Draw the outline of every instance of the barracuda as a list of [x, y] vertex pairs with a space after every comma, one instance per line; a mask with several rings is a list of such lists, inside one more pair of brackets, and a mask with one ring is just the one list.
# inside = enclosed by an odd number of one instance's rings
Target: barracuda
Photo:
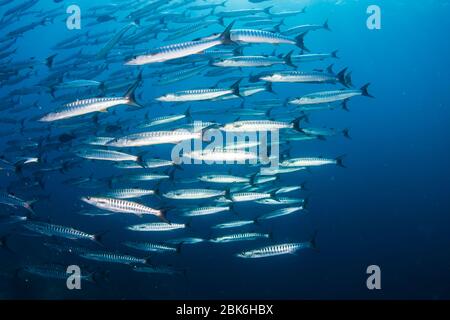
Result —
[[186, 224], [173, 223], [169, 224], [165, 223], [146, 223], [144, 224], [140, 224], [128, 226], [127, 229], [131, 231], [146, 232], [153, 232], [168, 231], [186, 228]]
[[237, 68], [246, 67], [266, 67], [278, 64], [292, 64], [286, 60], [275, 57], [259, 56], [237, 56], [219, 60], [219, 61], [213, 63], [214, 66], [223, 67], [239, 67]]
[[367, 89], [370, 84], [366, 84], [358, 90], [345, 90], [325, 91], [309, 94], [293, 100], [289, 101], [289, 103], [297, 105], [311, 105], [318, 104], [331, 103], [340, 101], [344, 101], [356, 96], [360, 96], [373, 97], [373, 96], [369, 94]]
[[234, 234], [222, 236], [215, 238], [210, 239], [211, 242], [218, 243], [226, 243], [231, 242], [246, 241], [259, 239], [266, 238], [271, 238], [271, 234], [259, 233], [240, 233], [238, 234]]
[[234, 23], [232, 21], [227, 27], [220, 36], [212, 39], [195, 41], [176, 44], [165, 46], [155, 49], [148, 54], [137, 56], [124, 64], [129, 65], [142, 65], [152, 63], [161, 62], [184, 57], [201, 52], [203, 51], [219, 45], [229, 44], [233, 42], [230, 38], [230, 31]]
[[91, 205], [104, 210], [119, 213], [128, 213], [136, 215], [141, 217], [145, 215], [153, 215], [157, 217], [166, 222], [168, 222], [165, 217], [163, 211], [154, 209], [141, 204], [125, 200], [111, 198], [93, 197], [82, 197], [81, 200]]
[[69, 227], [41, 222], [30, 222], [30, 221], [22, 225], [25, 228], [34, 232], [48, 236], [52, 236], [65, 238], [70, 239], [85, 239], [100, 242], [102, 236], [100, 235], [89, 234], [79, 230]]
[[141, 107], [135, 100], [135, 91], [141, 82], [142, 74], [140, 73], [137, 80], [130, 88], [123, 97], [115, 97], [95, 98], [80, 100], [64, 105], [62, 109], [48, 114], [38, 120], [44, 122], [49, 122], [76, 117], [96, 112], [102, 112], [106, 111], [110, 108], [120, 105], [125, 105]]
[[149, 264], [149, 259], [142, 258], [138, 258], [133, 256], [115, 253], [103, 252], [89, 252], [87, 253], [83, 253], [79, 256], [89, 260], [110, 263], [114, 263], [130, 265], [135, 264]]
[[304, 37], [307, 33], [303, 33], [299, 35], [294, 39], [292, 39], [279, 33], [261, 30], [247, 29], [233, 29], [230, 36], [231, 41], [239, 43], [251, 43], [274, 44], [292, 44], [297, 46], [305, 51], [309, 51], [304, 44]]
[[192, 209], [185, 209], [183, 213], [182, 212], [182, 216], [186, 217], [190, 217], [201, 216], [210, 215], [228, 211], [232, 210], [231, 209], [231, 207], [227, 206], [212, 206], [208, 207], [203, 207]]
[[255, 220], [237, 220], [239, 221], [234, 221], [218, 224], [212, 227], [214, 229], [225, 229], [239, 227], [247, 225], [254, 224], [255, 222]]
[[347, 71], [347, 67], [339, 73], [338, 74], [334, 74], [330, 72], [315, 72], [293, 71], [286, 71], [278, 72], [268, 75], [259, 78], [264, 81], [275, 82], [300, 83], [314, 83], [318, 84], [323, 83], [329, 83], [333, 84], [340, 83], [345, 86], [349, 85], [345, 76], [345, 72]]
[[166, 95], [156, 98], [157, 101], [168, 102], [178, 102], [199, 101], [210, 100], [218, 98], [224, 96], [232, 94], [238, 96], [242, 95], [240, 93], [239, 84], [242, 80], [240, 79], [229, 88], [223, 88], [201, 89], [189, 90], [166, 94]]
[[272, 120], [250, 120], [236, 121], [232, 123], [226, 124], [220, 128], [222, 131], [229, 132], [249, 132], [266, 131], [270, 131], [284, 129], [294, 129], [298, 131], [303, 131], [300, 127], [300, 122], [304, 119], [303, 115], [302, 117], [297, 118], [291, 122], [284, 122]]
[[154, 190], [143, 189], [135, 188], [124, 188], [122, 189], [116, 189], [111, 191], [107, 193], [107, 196], [110, 197], [120, 199], [127, 199], [138, 198], [149, 195], [153, 195], [155, 194]]
[[159, 252], [157, 253], [171, 252], [176, 253], [174, 252], [179, 252], [179, 248], [174, 247], [162, 244], [145, 242], [139, 242], [127, 241], [123, 243], [123, 244], [128, 247], [143, 251], [150, 252]]
[[107, 146], [120, 147], [134, 147], [154, 145], [161, 144], [171, 144], [178, 143], [182, 141], [196, 139], [202, 139], [203, 134], [201, 131], [197, 132], [193, 132], [186, 130], [182, 130], [166, 131], [155, 131], [145, 132], [134, 134], [129, 135], [121, 138], [117, 138], [107, 143]]
[[250, 182], [250, 178], [235, 176], [231, 175], [213, 174], [204, 174], [206, 175], [202, 175], [198, 178], [200, 181], [212, 183], [222, 183], [226, 184], [233, 183], [248, 183]]
[[187, 152], [183, 153], [183, 156], [196, 160], [207, 161], [235, 161], [258, 160], [258, 153], [250, 152], [242, 150], [227, 150], [222, 148], [220, 149], [213, 149], [209, 150], [195, 151]]
[[200, 199], [204, 199], [216, 197], [223, 196], [225, 195], [226, 191], [210, 189], [179, 189], [177, 190], [172, 190], [165, 193], [163, 195], [165, 198], [177, 200], [190, 199], [188, 200]]
[[298, 206], [300, 207], [296, 207], [284, 208], [280, 209], [261, 215], [258, 218], [257, 216], [257, 221], [266, 220], [267, 220], [283, 216], [292, 214], [296, 212], [301, 211], [304, 209], [303, 206]]
[[314, 237], [311, 241], [298, 243], [286, 243], [268, 246], [257, 249], [242, 252], [237, 254], [236, 256], [242, 258], [260, 258], [269, 257], [287, 254], [294, 254], [298, 251], [303, 249], [312, 248], [317, 248]]
[[280, 164], [281, 167], [311, 167], [327, 165], [333, 164], [341, 167], [345, 167], [343, 163], [343, 158], [345, 157], [344, 155], [338, 157], [334, 159], [313, 157], [298, 158], [294, 158], [282, 161]]
[[75, 152], [76, 155], [82, 158], [92, 160], [115, 161], [128, 161], [141, 162], [142, 160], [140, 156], [131, 155], [129, 154], [112, 150], [100, 149], [82, 149]]

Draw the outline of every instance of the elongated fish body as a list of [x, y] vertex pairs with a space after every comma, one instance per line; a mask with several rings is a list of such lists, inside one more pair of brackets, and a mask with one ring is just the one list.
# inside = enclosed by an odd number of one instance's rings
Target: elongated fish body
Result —
[[156, 100], [164, 102], [182, 102], [195, 101], [210, 100], [233, 93], [233, 90], [230, 88], [221, 89], [217, 88], [218, 89], [200, 89], [181, 91], [167, 94], [163, 96], [156, 98]]
[[320, 158], [314, 157], [307, 157], [303, 158], [294, 158], [282, 161], [280, 164], [281, 167], [311, 167], [327, 165], [340, 165], [339, 161], [340, 159], [339, 158], [335, 159]]
[[250, 132], [265, 131], [269, 131], [289, 128], [293, 128], [293, 124], [288, 122], [275, 121], [271, 120], [245, 120], [241, 121], [236, 121], [222, 126], [221, 130], [227, 132]]
[[133, 248], [139, 250], [149, 252], [156, 252], [160, 253], [169, 252], [173, 252], [173, 253], [177, 252], [177, 248], [170, 246], [162, 244], [145, 242], [139, 242], [127, 241], [123, 243], [125, 246]]
[[331, 53], [317, 54], [310, 54], [292, 55], [290, 59], [294, 62], [307, 62], [320, 61], [331, 58], [338, 58], [337, 55], [337, 51], [335, 51]]
[[249, 178], [230, 175], [211, 174], [207, 174], [205, 175], [201, 175], [199, 178], [200, 181], [212, 183], [221, 183], [225, 184], [234, 183], [249, 183], [250, 179]]
[[236, 142], [229, 144], [225, 145], [224, 148], [226, 150], [230, 150], [249, 149], [258, 147], [261, 143], [262, 142], [257, 141], [238, 141], [240, 142]]
[[170, 177], [169, 175], [161, 174], [155, 174], [149, 173], [147, 174], [141, 174], [125, 176], [126, 181], [127, 180], [136, 181], [153, 181], [158, 180], [169, 179]]
[[134, 134], [129, 135], [124, 137], [115, 139], [107, 143], [108, 146], [119, 147], [134, 147], [154, 145], [161, 144], [167, 144], [178, 143], [182, 141], [194, 139], [202, 139], [202, 132], [193, 132], [186, 130], [175, 130], [173, 131], [157, 131], [145, 132]]
[[258, 221], [263, 220], [267, 220], [283, 216], [291, 214], [303, 210], [303, 207], [301, 206], [298, 207], [282, 208], [262, 215], [257, 218]]
[[238, 192], [234, 193], [230, 193], [230, 199], [234, 202], [245, 202], [254, 201], [267, 198], [271, 198], [271, 194], [269, 193], [249, 192]]
[[207, 39], [174, 44], [157, 48], [146, 54], [135, 57], [127, 62], [126, 65], [142, 65], [152, 63], [162, 62], [184, 57], [202, 52], [213, 47], [224, 44], [228, 44], [233, 41], [230, 38], [230, 31], [233, 24], [232, 22], [224, 31], [221, 35], [210, 39]]
[[227, 18], [238, 17], [253, 15], [260, 13], [267, 12], [269, 8], [264, 9], [262, 8], [252, 8], [248, 9], [240, 9], [225, 11], [221, 11], [215, 14], [219, 17]]
[[146, 264], [148, 263], [147, 259], [139, 258], [133, 256], [106, 252], [88, 252], [80, 254], [80, 256], [86, 259], [100, 262], [113, 263], [130, 265], [135, 264]]
[[83, 142], [90, 145], [102, 146], [105, 146], [108, 142], [114, 139], [113, 137], [90, 137]]
[[168, 266], [150, 266], [146, 267], [136, 266], [133, 269], [133, 271], [143, 273], [156, 274], [160, 274], [173, 275], [182, 274], [183, 272], [172, 267]]
[[101, 82], [93, 80], [74, 80], [72, 81], [64, 82], [55, 86], [54, 87], [54, 88], [59, 89], [68, 89], [77, 88], [88, 87], [92, 86], [97, 87], [101, 85]]
[[201, 207], [187, 210], [182, 213], [182, 216], [187, 217], [191, 217], [202, 216], [211, 215], [223, 212], [229, 211], [231, 207], [225, 206], [210, 206], [208, 207]]
[[29, 211], [33, 214], [33, 211], [31, 205], [34, 201], [26, 201], [18, 197], [8, 193], [4, 192], [0, 192], [0, 203], [13, 207], [22, 207]]
[[221, 190], [207, 189], [179, 189], [177, 190], [172, 190], [165, 193], [162, 195], [166, 198], [176, 200], [182, 200], [187, 199], [191, 200], [200, 199], [205, 199], [222, 196], [227, 192]]
[[264, 81], [275, 82], [287, 82], [296, 83], [294, 82], [303, 83], [330, 83], [334, 84], [340, 81], [336, 75], [322, 72], [315, 72], [293, 71], [285, 71], [283, 72], [277, 72], [270, 75], [262, 76], [264, 77], [259, 78]]
[[114, 161], [138, 161], [139, 157], [125, 153], [112, 150], [98, 149], [82, 149], [75, 152], [76, 155], [82, 158], [93, 160]]
[[165, 124], [167, 124], [173, 122], [178, 121], [182, 119], [186, 118], [186, 115], [182, 114], [178, 115], [174, 115], [166, 116], [155, 118], [144, 124], [139, 127], [144, 128], [160, 125]]
[[148, 54], [137, 56], [124, 64], [128, 65], [143, 65], [153, 63], [162, 62], [179, 58], [202, 52], [203, 51], [222, 44], [222, 41], [218, 37], [215, 39], [193, 41], [181, 43], [160, 47], [149, 52]]
[[357, 90], [345, 90], [323, 91], [314, 93], [306, 95], [296, 99], [289, 101], [289, 103], [297, 105], [310, 105], [330, 103], [344, 101], [353, 97], [358, 96], [365, 96], [372, 97], [367, 91], [368, 85], [370, 84], [365, 84], [361, 89]]
[[255, 221], [253, 220], [237, 220], [239, 221], [234, 221], [218, 224], [212, 227], [212, 228], [217, 229], [224, 229], [240, 227], [247, 225], [250, 225], [255, 223]]
[[200, 243], [205, 241], [205, 239], [193, 237], [185, 237], [181, 238], [178, 238], [170, 239], [164, 242], [165, 243], [171, 244], [173, 245], [177, 245], [184, 244], [182, 245], [189, 244], [193, 244]]
[[127, 229], [131, 231], [144, 232], [161, 232], [187, 228], [185, 224], [171, 223], [172, 224], [164, 223], [143, 223], [145, 224], [140, 224], [128, 226]]
[[276, 199], [268, 198], [255, 201], [257, 203], [265, 205], [290, 205], [303, 204], [307, 201], [303, 198], [298, 198], [282, 197], [278, 197], [278, 195]]
[[[67, 268], [63, 266], [50, 264], [46, 264], [44, 265], [31, 265], [25, 266], [22, 270], [27, 273], [45, 278], [50, 279], [58, 279], [66, 281], [68, 277]], [[79, 279], [88, 281], [93, 282], [93, 274], [81, 274]]]
[[184, 69], [180, 71], [174, 73], [168, 74], [164, 74], [162, 78], [156, 82], [160, 85], [166, 85], [184, 80], [188, 79], [198, 74], [209, 67], [209, 65], [202, 65], [188, 69]]
[[254, 43], [280, 44], [296, 44], [296, 41], [281, 34], [268, 31], [261, 30], [247, 29], [233, 29], [231, 33], [230, 37], [233, 42]]
[[149, 215], [154, 215], [162, 219], [164, 219], [162, 211], [151, 208], [141, 204], [125, 200], [119, 199], [110, 198], [92, 197], [84, 197], [80, 199], [89, 204], [101, 209], [108, 211], [119, 213], [127, 213], [134, 214], [138, 216]]
[[304, 242], [300, 243], [286, 243], [268, 246], [263, 247], [261, 248], [242, 252], [236, 255], [237, 257], [244, 258], [260, 258], [269, 257], [287, 254], [292, 254], [300, 250], [308, 248], [314, 248], [315, 244], [312, 242]]
[[96, 112], [104, 111], [112, 107], [120, 105], [134, 105], [134, 102], [127, 97], [106, 97], [104, 98], [95, 98], [80, 100], [64, 105], [62, 109], [48, 114], [41, 118], [40, 121], [45, 122], [50, 122], [80, 116], [91, 113]]
[[257, 56], [235, 56], [237, 57], [232, 57], [224, 59], [217, 61], [212, 64], [219, 67], [265, 67], [271, 66], [277, 64], [285, 64], [284, 60], [275, 57]]
[[222, 148], [218, 149], [195, 151], [187, 152], [183, 153], [183, 156], [196, 160], [205, 161], [212, 161], [210, 162], [219, 161], [238, 161], [257, 160], [258, 158], [257, 153], [241, 150], [227, 150]]
[[30, 221], [23, 225], [23, 227], [34, 232], [48, 236], [52, 236], [65, 238], [70, 239], [84, 239], [96, 241], [99, 239], [95, 235], [86, 233], [82, 231], [77, 230], [73, 228], [41, 222], [32, 222]]
[[233, 234], [222, 236], [216, 238], [210, 239], [211, 242], [218, 243], [222, 243], [235, 242], [244, 241], [255, 240], [263, 238], [270, 238], [270, 234], [258, 233], [239, 233], [237, 234]]
[[328, 25], [326, 24], [322, 25], [316, 24], [304, 24], [306, 25], [302, 25], [291, 28], [281, 32], [285, 35], [288, 36], [302, 33], [319, 30], [322, 29], [329, 30]]
[[141, 197], [155, 194], [154, 190], [143, 189], [137, 188], [125, 188], [121, 189], [116, 189], [111, 191], [107, 193], [107, 196], [110, 197], [118, 199], [126, 199], [139, 198]]

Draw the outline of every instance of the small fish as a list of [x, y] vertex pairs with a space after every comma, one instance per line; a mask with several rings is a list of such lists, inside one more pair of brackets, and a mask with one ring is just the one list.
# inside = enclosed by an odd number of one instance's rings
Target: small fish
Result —
[[179, 247], [175, 247], [169, 246], [163, 244], [144, 242], [139, 242], [127, 241], [123, 243], [123, 244], [128, 247], [143, 251], [150, 252], [156, 252], [161, 253], [170, 252], [175, 253], [179, 252]]
[[275, 245], [267, 246], [256, 249], [241, 252], [236, 255], [237, 257], [244, 258], [262, 258], [275, 256], [287, 254], [294, 254], [298, 251], [304, 249], [311, 248], [316, 249], [316, 243], [314, 237], [313, 239], [307, 242], [295, 243], [284, 243]]
[[162, 195], [166, 198], [176, 200], [186, 200], [205, 199], [222, 196], [226, 194], [226, 191], [210, 189], [179, 189], [177, 190], [170, 190]]
[[164, 223], [143, 223], [145, 224], [140, 224], [128, 226], [129, 227], [125, 228], [131, 231], [146, 232], [152, 232], [169, 231], [186, 228], [187, 224], [170, 223], [172, 224]]
[[119, 199], [110, 198], [92, 197], [82, 197], [81, 200], [91, 205], [104, 210], [119, 213], [127, 213], [134, 214], [140, 217], [147, 215], [153, 215], [159, 218], [164, 221], [168, 222], [166, 219], [163, 211], [154, 209], [141, 204], [125, 200]]
[[79, 239], [85, 239], [97, 242], [101, 242], [102, 236], [101, 234], [89, 234], [70, 227], [41, 222], [35, 222], [29, 221], [22, 226], [27, 229], [34, 232], [48, 236], [52, 236], [65, 238], [74, 240]]
[[138, 258], [130, 255], [126, 255], [117, 253], [105, 252], [87, 252], [85, 253], [81, 253], [80, 256], [86, 259], [91, 260], [102, 262], [111, 263], [124, 264], [128, 265], [139, 264], [148, 264], [150, 259], [142, 258]]
[[234, 234], [226, 235], [215, 238], [210, 239], [211, 242], [218, 243], [222, 243], [235, 242], [253, 240], [264, 238], [271, 238], [271, 234], [259, 233], [237, 233], [239, 234]]
[[309, 105], [329, 103], [344, 101], [351, 98], [356, 96], [360, 96], [373, 97], [368, 91], [368, 86], [371, 84], [366, 84], [358, 90], [346, 90], [324, 91], [318, 92], [306, 95], [299, 98], [295, 99], [289, 101], [290, 104], [301, 105]]
[[282, 167], [311, 167], [327, 165], [332, 164], [345, 168], [345, 165], [343, 163], [343, 158], [345, 157], [344, 155], [338, 157], [334, 159], [320, 158], [309, 157], [301, 158], [294, 158], [285, 160], [280, 163], [281, 168]]

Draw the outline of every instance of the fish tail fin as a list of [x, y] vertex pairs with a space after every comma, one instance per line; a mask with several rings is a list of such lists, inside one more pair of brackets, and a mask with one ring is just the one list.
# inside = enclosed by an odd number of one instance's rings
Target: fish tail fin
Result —
[[304, 45], [304, 38], [308, 32], [305, 32], [295, 37], [295, 41], [297, 46], [304, 51], [309, 52], [311, 51]]
[[374, 98], [375, 97], [368, 92], [368, 88], [370, 84], [371, 83], [366, 83], [368, 84], [363, 85], [360, 89], [362, 93], [363, 96], [367, 96], [368, 97]]
[[183, 241], [181, 242], [180, 243], [176, 245], [176, 253], [179, 254], [181, 253], [181, 249], [184, 242]]
[[299, 132], [304, 133], [303, 129], [301, 127], [301, 123], [302, 121], [309, 122], [307, 121], [306, 121], [307, 117], [305, 115], [301, 115], [303, 116], [298, 117], [292, 121], [293, 129]]
[[330, 64], [326, 69], [329, 74], [334, 74], [333, 68], [334, 66], [334, 64]]
[[218, 22], [221, 26], [225, 27], [224, 20], [223, 16], [222, 18], [221, 16], [218, 20]]
[[93, 235], [93, 240], [97, 243], [103, 246], [104, 246], [103, 241], [104, 234], [105, 235], [108, 231], [103, 231], [105, 232], [98, 233]]
[[98, 87], [101, 92], [102, 95], [104, 96], [106, 92], [107, 89], [104, 81], [101, 81], [99, 87]]
[[346, 128], [342, 130], [342, 133], [344, 137], [348, 139], [352, 139], [352, 138], [349, 133], [349, 129], [347, 128]]
[[286, 54], [283, 58], [284, 61], [286, 65], [296, 68], [297, 66], [293, 64], [292, 59], [292, 55], [294, 51], [295, 50], [292, 50]]
[[232, 26], [234, 25], [235, 21], [232, 21], [225, 29], [221, 34], [220, 37], [220, 41], [221, 39], [222, 44], [230, 44], [234, 43], [231, 39], [231, 34], [230, 34]]
[[348, 87], [348, 85], [346, 79], [346, 73], [348, 69], [347, 67], [345, 68], [339, 72], [336, 76], [339, 82], [346, 87]]
[[10, 248], [8, 244], [8, 239], [10, 235], [11, 234], [8, 234], [1, 237], [0, 238], [0, 248], [11, 253], [14, 253]]
[[302, 191], [303, 190], [307, 191], [309, 189], [305, 186], [307, 185], [307, 181], [303, 181], [305, 182], [300, 183], [300, 187]]
[[329, 25], [328, 21], [329, 23], [328, 19], [324, 22], [323, 26], [323, 30], [324, 29], [328, 31], [331, 31], [330, 27], [329, 29]]
[[342, 103], [341, 105], [343, 110], [347, 111], [348, 112], [350, 111], [348, 107], [348, 99], [345, 99]]
[[141, 108], [144, 107], [136, 102], [135, 92], [142, 80], [142, 72], [141, 70], [135, 82], [128, 90], [125, 94], [125, 98], [126, 98], [129, 100], [128, 105], [134, 106], [137, 107]]
[[144, 260], [144, 264], [149, 265], [151, 265], [151, 257], [149, 256], [147, 257], [145, 257]]
[[273, 4], [272, 6], [267, 6], [269, 7], [264, 8], [263, 12], [264, 10], [264, 14], [265, 13], [269, 15], [271, 15], [273, 14], [269, 11], [273, 8]]
[[273, 89], [273, 87], [272, 82], [267, 82], [264, 84], [265, 90], [265, 91], [269, 92], [273, 94], [277, 94], [276, 93]]
[[339, 156], [335, 158], [336, 164], [336, 165], [341, 167], [343, 168], [347, 168], [343, 162], [343, 160], [346, 156], [347, 155], [343, 155]]
[[242, 78], [240, 79], [234, 83], [231, 87], [232, 91], [233, 94], [239, 97], [243, 97], [242, 96], [240, 92], [240, 86], [239, 88], [240, 83], [242, 80]]
[[318, 233], [316, 229], [313, 234], [310, 240], [309, 239], [309, 243], [311, 247], [311, 248], [316, 250], [318, 249], [317, 244], [317, 233]]
[[335, 50], [331, 53], [331, 57], [336, 58], [334, 59], [339, 59], [339, 56], [337, 54], [339, 50]]
[[345, 82], [347, 87], [353, 87], [352, 79], [351, 76], [352, 72], [349, 72], [349, 74], [348, 72], [346, 76], [345, 74]]
[[141, 152], [141, 153], [137, 155], [136, 163], [140, 165], [142, 168], [146, 168], [147, 166], [147, 164], [144, 157], [145, 157], [146, 153], [147, 152]]
[[54, 60], [54, 59], [57, 54], [54, 54], [46, 58], [45, 63], [48, 68], [51, 68], [53, 64]]
[[24, 207], [30, 212], [32, 216], [36, 216], [36, 214], [34, 210], [34, 204], [39, 200], [37, 199], [32, 199], [34, 200], [27, 201], [25, 202]]
[[189, 106], [184, 113], [185, 117], [187, 118], [188, 122], [192, 122], [191, 106]]

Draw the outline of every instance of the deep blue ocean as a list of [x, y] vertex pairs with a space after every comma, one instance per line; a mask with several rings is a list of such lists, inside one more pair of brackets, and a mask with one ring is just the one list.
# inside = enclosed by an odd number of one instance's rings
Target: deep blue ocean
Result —
[[[225, 8], [219, 6], [216, 11], [273, 6], [272, 12], [307, 9], [305, 13], [285, 18], [281, 30], [302, 24], [321, 24], [328, 19], [331, 32], [324, 30], [311, 31], [305, 37], [305, 44], [312, 53], [326, 53], [338, 50], [339, 59], [299, 64], [298, 70], [324, 69], [332, 62], [336, 71], [348, 66], [356, 89], [370, 82], [369, 92], [376, 98], [354, 97], [348, 103], [349, 111], [338, 109], [310, 112], [306, 126], [349, 129], [351, 140], [340, 136], [291, 143], [290, 157], [315, 156], [334, 157], [345, 154], [345, 168], [332, 165], [282, 175], [275, 184], [286, 186], [307, 182], [307, 189], [291, 196], [308, 197], [307, 211], [273, 219], [241, 230], [272, 232], [274, 243], [305, 241], [317, 230], [317, 249], [262, 259], [240, 259], [234, 256], [235, 252], [267, 245], [267, 239], [244, 243], [217, 244], [206, 242], [183, 246], [179, 254], [150, 254], [152, 263], [159, 265], [170, 265], [185, 271], [185, 275], [164, 275], [133, 272], [129, 266], [94, 262], [69, 254], [60, 254], [41, 245], [50, 238], [43, 236], [30, 236], [20, 223], [0, 224], [0, 235], [8, 235], [8, 246], [12, 252], [0, 249], [0, 299], [364, 299], [450, 299], [450, 85], [449, 0], [423, 1], [277, 0], [252, 3], [242, 0], [228, 0]], [[232, 73], [215, 77], [199, 75], [165, 86], [155, 84], [155, 72], [174, 67], [167, 63], [137, 67], [115, 62], [97, 61], [80, 66], [65, 59], [77, 53], [96, 54], [106, 43], [83, 37], [85, 33], [107, 32], [101, 38], [108, 40], [129, 22], [124, 18], [132, 9], [113, 12], [117, 19], [97, 25], [88, 8], [126, 1], [83, 0], [54, 2], [42, 0], [0, 28], [0, 38], [7, 37], [8, 32], [41, 19], [37, 14], [60, 7], [61, 13], [50, 23], [34, 28], [18, 38], [12, 47], [17, 49], [0, 60], [2, 67], [15, 69], [15, 63], [33, 58], [39, 62], [56, 53], [52, 69], [40, 62], [31, 68], [20, 68], [19, 75], [28, 75], [22, 81], [5, 85], [3, 75], [0, 96], [7, 107], [1, 107], [0, 118], [15, 119], [1, 124], [0, 153], [6, 159], [37, 155], [34, 149], [19, 150], [21, 143], [71, 132], [76, 138], [51, 154], [48, 158], [71, 155], [76, 140], [89, 136], [89, 131], [37, 122], [37, 118], [60, 106], [63, 100], [54, 99], [45, 88], [35, 93], [11, 94], [13, 90], [33, 87], [60, 65], [82, 73], [106, 64], [109, 68], [89, 79], [105, 81], [112, 72], [128, 68], [134, 75], [123, 79], [124, 87], [108, 94], [119, 97], [135, 79], [139, 69], [144, 71], [144, 80], [136, 98], [145, 109], [132, 111], [133, 107], [118, 106], [115, 112], [100, 113], [98, 126], [123, 125], [127, 130], [110, 133], [115, 136], [125, 136], [147, 113], [152, 117], [185, 112], [187, 104], [159, 104], [153, 99], [169, 92], [192, 89], [209, 88], [222, 78], [266, 71], [271, 68], [236, 70]], [[35, 174], [43, 164], [24, 166], [22, 174], [0, 169], [0, 187], [26, 200], [39, 198], [34, 207], [38, 220], [71, 227], [91, 233], [105, 232], [102, 247], [87, 243], [94, 248], [129, 253], [143, 258], [149, 255], [121, 246], [124, 240], [157, 241], [190, 236], [208, 238], [221, 233], [210, 230], [210, 226], [224, 221], [223, 215], [193, 218], [188, 229], [159, 234], [136, 234], [124, 229], [128, 225], [158, 220], [118, 214], [101, 217], [81, 216], [76, 211], [91, 208], [79, 199], [102, 188], [84, 189], [62, 183], [65, 179], [92, 176], [99, 179], [124, 173], [106, 161], [81, 161], [79, 165], [64, 172], [54, 171]], [[65, 281], [21, 274], [23, 266], [43, 263], [74, 264], [108, 271], [108, 277], [97, 284], [82, 282], [82, 290], [67, 290]], [[338, 86], [331, 84], [293, 84], [274, 83], [274, 93], [264, 92], [244, 99], [246, 107], [254, 101], [291, 98], [323, 90], [334, 90]], [[225, 123], [237, 118], [226, 113], [225, 109], [241, 104], [240, 98], [231, 101], [190, 103], [194, 119]], [[183, 170], [176, 171], [174, 182], [162, 182], [164, 190], [188, 188], [176, 182], [204, 172], [233, 170], [235, 174], [251, 173], [255, 168], [238, 166], [185, 165]], [[222, 25], [213, 25], [172, 41], [162, 41], [168, 35], [161, 30], [156, 39], [147, 39], [136, 47], [136, 52], [169, 44], [191, 40], [224, 31]], [[262, 54], [300, 52], [296, 46], [261, 44], [245, 48], [245, 54]], [[246, 202], [236, 205], [237, 218], [253, 218], [272, 208]], [[74, 3], [81, 8], [81, 30], [68, 30], [66, 8]], [[368, 290], [366, 268], [375, 264], [381, 268], [381, 290]], [[369, 16], [366, 10], [369, 5], [378, 5], [381, 10], [381, 29], [370, 30], [365, 23]], [[170, 158], [170, 145], [146, 147], [148, 156]], [[56, 49], [57, 42], [78, 35], [81, 40], [74, 48]], [[1, 205], [0, 214], [27, 214], [23, 210]], [[32, 179], [43, 176], [44, 186], [26, 186], [24, 179]], [[154, 207], [161, 201], [154, 196], [135, 200]], [[23, 0], [0, 6], [0, 15]], [[188, 12], [191, 16], [208, 14], [209, 10]], [[74, 123], [93, 122], [88, 117], [76, 119]], [[176, 207], [194, 203], [187, 200], [176, 202]], [[117, 53], [123, 49], [120, 42], [110, 52]], [[199, 110], [215, 110], [225, 111], [194, 114]], [[172, 10], [183, 13], [191, 4]], [[81, 94], [66, 102], [87, 98]], [[169, 215], [169, 219], [177, 222], [185, 220]], [[142, 184], [149, 188], [155, 186], [155, 181]], [[140, 28], [151, 23], [142, 19]], [[212, 2], [197, 1], [193, 5]], [[190, 187], [202, 187], [199, 182]]]

